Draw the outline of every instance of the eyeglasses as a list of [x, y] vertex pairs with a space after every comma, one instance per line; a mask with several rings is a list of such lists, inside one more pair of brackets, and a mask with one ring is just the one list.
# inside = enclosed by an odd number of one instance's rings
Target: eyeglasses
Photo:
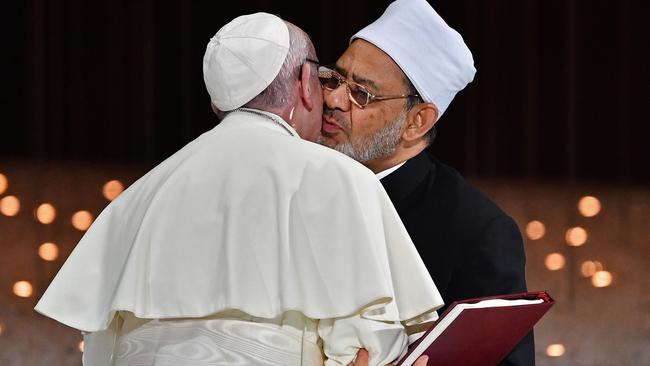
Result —
[[316, 60], [308, 58], [306, 58], [305, 61], [308, 62], [314, 63], [317, 67], [320, 65], [320, 62]]
[[353, 103], [360, 108], [364, 108], [368, 104], [373, 102], [394, 99], [416, 97], [420, 96], [416, 94], [392, 95], [384, 95], [382, 96], [376, 95], [368, 91], [364, 86], [353, 81], [348, 81], [336, 71], [328, 67], [322, 66], [319, 69], [319, 78], [322, 86], [329, 91], [334, 91], [343, 84], [345, 84], [349, 99]]

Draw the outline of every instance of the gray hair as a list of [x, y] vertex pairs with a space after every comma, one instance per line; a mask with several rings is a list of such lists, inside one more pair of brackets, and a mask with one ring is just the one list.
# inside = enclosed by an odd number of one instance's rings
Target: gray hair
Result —
[[290, 45], [288, 53], [282, 66], [278, 74], [271, 84], [257, 96], [244, 106], [247, 107], [260, 109], [273, 108], [281, 108], [287, 106], [292, 102], [291, 97], [293, 93], [293, 82], [298, 75], [301, 66], [309, 54], [311, 42], [307, 34], [294, 25], [285, 21], [289, 31], [290, 41]]

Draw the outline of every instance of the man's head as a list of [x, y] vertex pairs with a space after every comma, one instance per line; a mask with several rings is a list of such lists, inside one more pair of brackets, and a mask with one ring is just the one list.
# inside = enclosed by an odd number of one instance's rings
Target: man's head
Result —
[[[431, 103], [424, 103], [409, 80], [394, 61], [383, 51], [371, 43], [364, 40], [355, 40], [332, 68], [335, 73], [346, 79], [339, 87], [329, 88], [324, 79], [324, 94], [325, 98], [321, 143], [336, 149], [357, 160], [370, 166], [393, 155], [401, 145], [410, 148], [417, 144], [426, 146], [428, 134], [437, 118], [437, 108]], [[379, 97], [362, 106], [366, 97], [372, 100], [373, 96]], [[364, 89], [371, 94], [365, 97]], [[390, 99], [381, 99], [386, 96], [394, 97]]]
[[277, 114], [294, 127], [301, 137], [310, 140], [316, 139], [320, 133], [322, 109], [322, 90], [318, 81], [316, 52], [307, 34], [293, 24], [284, 21], [276, 16], [264, 13], [257, 13], [236, 18], [221, 29], [211, 40], [207, 47], [204, 59], [204, 77], [214, 110], [222, 114], [241, 107], [247, 107], [268, 111]]
[[[375, 171], [384, 170], [419, 153], [433, 140], [435, 131], [434, 126], [457, 92], [463, 89], [473, 78], [475, 71], [471, 54], [460, 35], [446, 24], [425, 0], [398, 0], [391, 4], [379, 19], [353, 36], [350, 45], [333, 68], [338, 82], [332, 79], [330, 73], [322, 73], [325, 103], [321, 143], [341, 151], [362, 162]], [[355, 103], [355, 99], [367, 100], [362, 91], [364, 88], [374, 96], [369, 104]]]

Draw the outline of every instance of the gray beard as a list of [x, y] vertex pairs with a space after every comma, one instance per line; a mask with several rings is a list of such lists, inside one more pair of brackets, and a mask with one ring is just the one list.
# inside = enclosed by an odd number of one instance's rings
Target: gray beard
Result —
[[340, 152], [362, 163], [372, 160], [386, 157], [394, 153], [398, 146], [401, 139], [401, 131], [407, 116], [406, 111], [402, 111], [398, 117], [393, 121], [389, 123], [373, 134], [354, 141], [347, 141], [331, 146], [325, 144], [321, 135], [317, 140], [317, 142]]

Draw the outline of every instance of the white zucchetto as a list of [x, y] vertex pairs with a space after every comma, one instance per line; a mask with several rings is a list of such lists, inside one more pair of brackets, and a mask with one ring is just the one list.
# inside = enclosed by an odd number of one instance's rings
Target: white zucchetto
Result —
[[222, 111], [228, 111], [241, 107], [251, 100], [268, 87], [278, 74], [287, 56], [290, 44], [290, 37], [286, 23], [277, 16], [266, 13], [257, 13], [238, 17], [222, 27], [210, 41], [207, 46], [203, 61], [203, 71], [205, 83], [213, 104]]
[[456, 94], [472, 81], [476, 71], [471, 53], [460, 34], [448, 25], [425, 0], [397, 0], [390, 5], [380, 18], [351, 37], [350, 43], [358, 38], [366, 40], [381, 49], [395, 61], [413, 84], [424, 101], [434, 103], [439, 111], [439, 117], [444, 113]]

